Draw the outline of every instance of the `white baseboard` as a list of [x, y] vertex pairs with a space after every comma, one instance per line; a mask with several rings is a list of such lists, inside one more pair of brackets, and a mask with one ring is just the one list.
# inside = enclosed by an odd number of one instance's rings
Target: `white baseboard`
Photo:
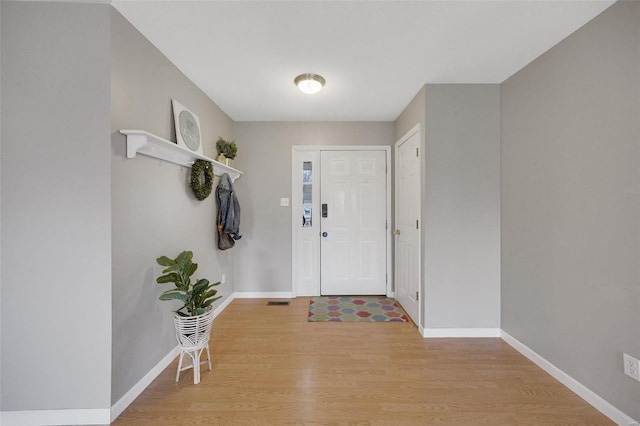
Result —
[[241, 299], [246, 298], [254, 298], [258, 299], [265, 298], [293, 298], [292, 292], [234, 292], [235, 298]]
[[[162, 371], [167, 368], [180, 352], [179, 346], [176, 346], [124, 395], [109, 409], [48, 410], [12, 411], [6, 411], [0, 412], [0, 424], [8, 426], [42, 426], [65, 425], [109, 425], [141, 394]], [[222, 312], [235, 298], [235, 293], [226, 299], [214, 311], [214, 318]]]
[[53, 410], [6, 411], [0, 412], [0, 424], [7, 426], [42, 426], [65, 425], [110, 425], [110, 410], [106, 408], [104, 409], [75, 409]]
[[232, 293], [229, 297], [222, 302], [218, 307], [214, 309], [214, 316], [213, 314], [214, 319], [233, 301], [236, 297], [236, 293]]
[[502, 339], [519, 352], [544, 370], [603, 414], [619, 425], [630, 426], [638, 425], [637, 421], [628, 416], [575, 379], [573, 378], [524, 344], [504, 331], [500, 331]]
[[179, 346], [176, 346], [164, 357], [141, 379], [122, 397], [111, 407], [110, 414], [111, 422], [115, 421], [118, 416], [151, 384], [163, 370], [167, 368], [176, 357], [180, 354], [180, 350]]
[[422, 328], [421, 326], [420, 330], [423, 337], [428, 338], [478, 338], [501, 337], [501, 330], [498, 328]]
[[[179, 354], [180, 350], [179, 346], [176, 346], [121, 398], [111, 407], [111, 422], [113, 422], [151, 383], [163, 371], [164, 371]], [[235, 298], [235, 292], [230, 297], [226, 298], [218, 307], [214, 309], [214, 318], [218, 316]]]

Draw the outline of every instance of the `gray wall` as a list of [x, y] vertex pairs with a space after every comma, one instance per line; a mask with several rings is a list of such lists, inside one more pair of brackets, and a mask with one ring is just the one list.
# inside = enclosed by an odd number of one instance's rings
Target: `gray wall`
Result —
[[[1, 160], [2, 156], [2, 112], [1, 114], [3, 101], [2, 94], [2, 68], [1, 64], [2, 60], [2, 54], [0, 53], [0, 400], [2, 400], [2, 395], [1, 391], [2, 387], [2, 361], [3, 357], [2, 344], [2, 314], [1, 316], [2, 308], [2, 263], [2, 166], [1, 168], [2, 162]], [[2, 6], [2, 2], [0, 2], [0, 52], [2, 51]], [[0, 411], [3, 409], [0, 403]]]
[[500, 85], [459, 85], [426, 85], [425, 136], [425, 181], [426, 205], [423, 231], [426, 245], [424, 254], [426, 275], [425, 310], [425, 328], [500, 328]]
[[2, 332], [1, 409], [5, 411], [41, 409], [108, 409], [110, 405], [111, 357], [111, 238], [109, 127], [110, 103], [109, 6], [54, 3], [2, 2], [2, 178], [2, 294], [0, 299]]
[[426, 86], [422, 86], [418, 92], [396, 119], [394, 123], [395, 139], [394, 143], [395, 143], [417, 124], [420, 124], [422, 133], [421, 137], [424, 139], [425, 116], [426, 100]]
[[225, 273], [227, 282], [217, 288], [223, 297], [214, 307], [234, 292], [233, 261], [236, 249], [223, 252], [217, 251], [215, 227], [215, 193], [202, 202], [195, 198], [188, 184], [190, 169], [141, 155], [133, 159], [126, 159], [125, 138], [117, 132], [121, 129], [142, 129], [166, 139], [175, 141], [171, 101], [173, 97], [200, 117], [205, 155], [215, 156], [215, 141], [220, 137], [233, 138], [233, 124], [231, 119], [173, 65], [116, 10], [112, 8], [111, 21], [112, 46], [111, 177], [113, 244], [112, 252], [113, 296], [113, 364], [112, 403], [119, 399], [176, 345], [171, 312], [178, 306], [170, 302], [162, 302], [157, 299], [163, 288], [154, 282], [160, 271], [154, 260], [161, 255], [175, 256], [183, 250], [192, 250], [199, 267], [194, 277], [218, 282]]
[[236, 292], [291, 292], [291, 207], [279, 207], [280, 198], [291, 198], [291, 149], [293, 145], [391, 145], [393, 141], [393, 122], [236, 122], [235, 127], [239, 153], [233, 165], [246, 172], [236, 185], [242, 210], [241, 233], [243, 237], [234, 248], [240, 261], [236, 265]]
[[422, 166], [422, 237], [423, 269], [422, 326], [427, 329], [442, 328], [500, 328], [500, 318], [500, 89], [498, 85], [425, 85], [395, 121], [396, 139], [400, 138], [417, 123], [421, 124]]
[[640, 4], [636, 2], [619, 2], [505, 82], [502, 88], [502, 328], [507, 332], [635, 419], [640, 419], [640, 385], [622, 372], [622, 352], [640, 357], [639, 217], [640, 69]]

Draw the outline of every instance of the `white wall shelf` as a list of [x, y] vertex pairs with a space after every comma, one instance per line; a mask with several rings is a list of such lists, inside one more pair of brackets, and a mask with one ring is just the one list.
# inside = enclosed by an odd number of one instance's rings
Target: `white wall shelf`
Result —
[[234, 181], [241, 176], [243, 172], [216, 161], [203, 155], [193, 152], [174, 143], [154, 135], [142, 130], [134, 130], [124, 129], [119, 132], [127, 136], [127, 158], [135, 158], [138, 153], [142, 154], [177, 164], [182, 166], [191, 167], [195, 160], [200, 159], [211, 162], [213, 166], [214, 174], [220, 176], [225, 173], [229, 174], [230, 178]]

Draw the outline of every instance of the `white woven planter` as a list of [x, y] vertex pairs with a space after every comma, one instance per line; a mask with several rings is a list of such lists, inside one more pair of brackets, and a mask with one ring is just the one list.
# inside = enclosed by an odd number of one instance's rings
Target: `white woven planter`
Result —
[[[192, 368], [194, 369], [194, 384], [200, 383], [200, 364], [208, 363], [209, 370], [211, 370], [211, 364], [209, 346], [208, 347], [214, 314], [213, 309], [209, 311], [201, 315], [190, 317], [183, 317], [176, 314], [174, 317], [174, 321], [176, 332], [176, 337], [180, 346], [181, 350], [178, 368], [176, 377], [176, 381], [179, 381], [180, 372]], [[185, 367], [182, 366], [184, 354], [189, 354], [192, 364]], [[200, 362], [200, 356], [205, 348], [207, 353], [207, 359]]]

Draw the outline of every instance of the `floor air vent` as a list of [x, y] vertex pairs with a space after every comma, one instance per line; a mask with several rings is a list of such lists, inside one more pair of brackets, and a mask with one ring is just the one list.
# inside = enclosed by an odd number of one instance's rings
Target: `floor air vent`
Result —
[[267, 306], [289, 306], [290, 302], [288, 301], [268, 301]]

